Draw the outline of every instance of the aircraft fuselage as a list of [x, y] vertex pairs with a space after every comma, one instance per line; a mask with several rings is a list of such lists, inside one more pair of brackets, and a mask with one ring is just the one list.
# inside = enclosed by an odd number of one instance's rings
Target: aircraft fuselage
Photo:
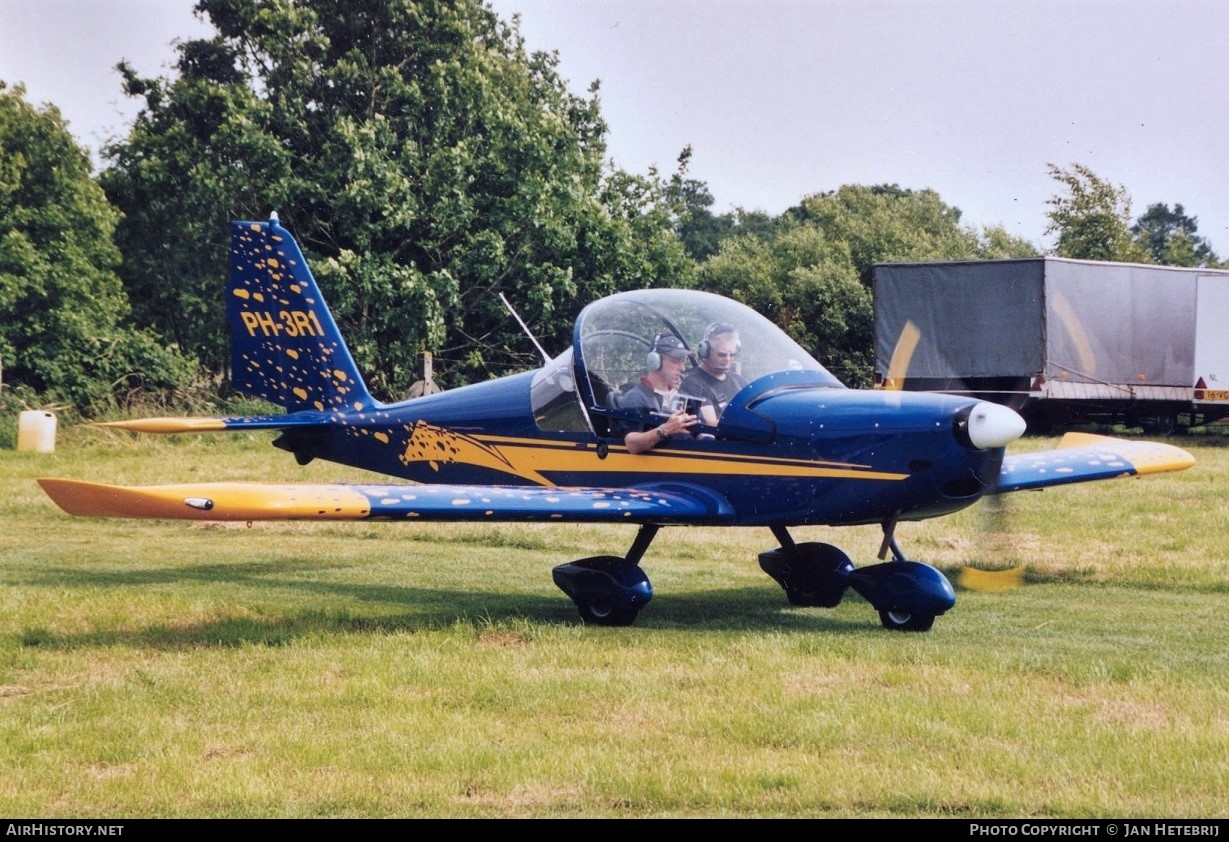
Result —
[[976, 401], [937, 394], [874, 392], [825, 387], [774, 387], [771, 382], [758, 394], [731, 410], [712, 437], [677, 437], [646, 454], [631, 454], [617, 435], [540, 430], [529, 402], [532, 372], [352, 413], [328, 413], [333, 422], [324, 434], [286, 431], [276, 444], [304, 458], [319, 458], [423, 483], [649, 488], [679, 485], [704, 489], [728, 500], [730, 515], [718, 516], [714, 523], [730, 525], [842, 525], [877, 522], [893, 516], [906, 520], [938, 516], [969, 506], [993, 483], [1003, 456], [1003, 447], [983, 449], [962, 442], [954, 430]]

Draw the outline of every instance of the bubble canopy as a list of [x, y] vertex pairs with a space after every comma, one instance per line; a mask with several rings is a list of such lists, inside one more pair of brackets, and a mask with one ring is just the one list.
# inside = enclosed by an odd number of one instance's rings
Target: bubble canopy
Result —
[[688, 370], [698, 365], [700, 345], [713, 325], [732, 326], [738, 335], [738, 350], [733, 366], [748, 384], [740, 394], [743, 404], [766, 390], [788, 385], [845, 388], [836, 378], [774, 323], [742, 303], [708, 292], [675, 289], [650, 289], [619, 293], [589, 304], [580, 314], [574, 327], [573, 346], [536, 372], [531, 392], [534, 413], [539, 429], [564, 432], [595, 431], [604, 436], [616, 431], [609, 418], [626, 415], [617, 408], [617, 397], [639, 381], [651, 364], [650, 352], [656, 347], [683, 345], [688, 354]]
[[840, 386], [839, 382], [817, 361], [775, 324], [746, 305], [715, 294], [694, 290], [651, 289], [619, 293], [592, 303], [583, 310], [577, 320], [574, 335], [574, 351], [582, 369], [592, 382], [597, 377], [615, 387], [637, 379], [645, 370], [647, 357], [657, 337], [674, 336], [693, 354], [689, 366], [698, 361], [698, 348], [712, 325], [731, 325], [738, 333], [740, 349], [736, 365], [740, 374], [750, 383], [769, 374], [791, 371], [810, 372], [829, 385]]

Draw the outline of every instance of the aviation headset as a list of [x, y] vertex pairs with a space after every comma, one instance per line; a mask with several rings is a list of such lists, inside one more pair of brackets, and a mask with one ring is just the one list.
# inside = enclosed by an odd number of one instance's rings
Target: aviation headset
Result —
[[[671, 333], [659, 333], [654, 338], [652, 347], [646, 357], [646, 365], [649, 371], [657, 371], [661, 369], [663, 363], [662, 354], [658, 349], [660, 345], [665, 348], [687, 351], [686, 345], [680, 341]], [[677, 346], [673, 342], [678, 342]]]
[[715, 336], [730, 334], [736, 336], [736, 344], [734, 350], [735, 355], [741, 353], [742, 348], [737, 329], [731, 324], [723, 322], [711, 323], [706, 329], [702, 339], [697, 348], [699, 359], [707, 359], [712, 351], [710, 340]]

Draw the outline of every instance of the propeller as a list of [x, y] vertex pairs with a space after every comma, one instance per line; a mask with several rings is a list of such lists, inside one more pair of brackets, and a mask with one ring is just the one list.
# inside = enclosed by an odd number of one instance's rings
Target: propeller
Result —
[[[958, 584], [967, 589], [986, 592], [997, 592], [1019, 586], [1023, 581], [1023, 569], [1014, 555], [1015, 546], [1005, 495], [990, 494], [980, 500], [982, 540], [978, 542], [980, 560], [964, 564], [958, 576]], [[1013, 408], [984, 400], [970, 412], [966, 422], [965, 433], [974, 447], [985, 448], [1005, 446], [1025, 432], [1025, 422]], [[895, 391], [905, 391], [911, 361], [922, 339], [922, 331], [912, 320], [906, 320], [894, 345], [885, 377], [878, 388]], [[952, 389], [955, 394], [970, 394], [966, 389]]]
[[903, 326], [890, 359], [887, 375], [882, 388], [889, 390], [902, 390], [911, 360], [921, 336], [920, 330], [911, 320], [907, 320]]
[[1015, 554], [1019, 546], [1012, 523], [1010, 507], [1004, 494], [992, 494], [983, 497], [979, 504], [979, 531], [982, 539], [978, 542], [978, 561], [967, 563], [962, 567], [957, 578], [958, 584], [966, 589], [985, 592], [997, 592], [1020, 586], [1023, 582], [1023, 568]]

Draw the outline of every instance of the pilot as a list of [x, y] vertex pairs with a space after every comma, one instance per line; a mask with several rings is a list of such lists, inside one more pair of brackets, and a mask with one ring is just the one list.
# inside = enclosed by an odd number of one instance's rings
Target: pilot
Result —
[[729, 402], [740, 389], [746, 385], [746, 381], [735, 369], [734, 364], [742, 349], [738, 332], [732, 324], [719, 322], [708, 325], [698, 346], [698, 364], [680, 385], [680, 391], [704, 399], [700, 415], [706, 424], [714, 425]]
[[[672, 406], [684, 373], [689, 350], [679, 339], [671, 334], [660, 334], [655, 338], [646, 360], [647, 370], [638, 383], [626, 392], [618, 401], [620, 409], [665, 414], [665, 407]], [[685, 407], [673, 411], [661, 424], [642, 430], [638, 424], [629, 429], [625, 424], [624, 442], [631, 453], [645, 453], [674, 436], [686, 435], [691, 427], [697, 423], [697, 415], [688, 413]]]

